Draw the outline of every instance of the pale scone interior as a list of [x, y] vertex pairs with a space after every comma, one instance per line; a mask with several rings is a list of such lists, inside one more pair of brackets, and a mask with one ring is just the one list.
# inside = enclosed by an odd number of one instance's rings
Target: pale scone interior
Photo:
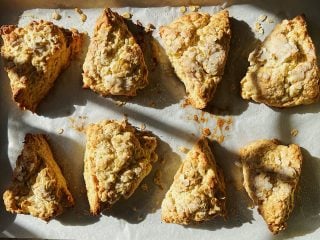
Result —
[[227, 10], [224, 10], [212, 15], [205, 13], [198, 13], [198, 12], [187, 14], [175, 20], [171, 23], [165, 26], [160, 27], [159, 32], [164, 44], [164, 47], [169, 58], [177, 75], [184, 84], [187, 92], [188, 99], [193, 106], [201, 109], [205, 108], [212, 99], [218, 84], [221, 80], [223, 75], [229, 49], [231, 34], [229, 19], [229, 14]]
[[97, 20], [94, 31], [85, 60], [83, 67], [83, 87], [91, 89], [102, 96], [113, 95], [135, 96], [138, 89], [144, 88], [148, 83], [148, 73], [141, 48], [138, 44], [121, 16], [107, 8], [103, 11], [101, 15]]
[[1, 49], [1, 55], [4, 60], [4, 67], [8, 74], [13, 95], [13, 99], [17, 102], [18, 106], [23, 109], [27, 109], [33, 112], [35, 111], [39, 103], [47, 94], [52, 87], [59, 74], [68, 66], [73, 56], [80, 50], [81, 42], [81, 35], [75, 30], [68, 30], [59, 27], [50, 22], [41, 20], [39, 21], [34, 21], [24, 27], [19, 27], [11, 25], [1, 27], [1, 35], [4, 43]]
[[157, 161], [157, 155], [155, 151], [157, 144], [156, 138], [147, 132], [137, 130], [126, 121], [121, 121], [105, 120], [95, 124], [88, 125], [86, 132], [87, 140], [84, 161], [84, 176], [90, 208], [91, 214], [99, 214], [105, 208], [109, 208], [117, 201], [121, 198], [127, 199], [131, 196], [145, 176], [149, 174], [152, 168], [152, 163]]
[[185, 225], [193, 223], [198, 223], [212, 218], [218, 215], [222, 216], [226, 216], [226, 195], [224, 177], [221, 169], [216, 164], [215, 159], [208, 144], [208, 140], [205, 137], [201, 138], [189, 152], [174, 177], [174, 180], [162, 203], [161, 210], [161, 217], [163, 222], [181, 224]]
[[301, 172], [302, 156], [299, 145], [291, 144], [288, 146], [282, 145], [276, 140], [258, 140], [246, 146], [240, 150], [240, 155], [243, 166], [244, 186], [249, 196], [258, 207], [258, 210], [268, 225], [270, 231], [275, 234], [286, 228], [288, 218], [294, 207], [294, 201], [295, 193]]
[[278, 24], [270, 34], [249, 56], [250, 65], [246, 75], [241, 82], [241, 94], [242, 98], [256, 101], [270, 106], [281, 107], [290, 107], [305, 104], [310, 104], [316, 102], [319, 97], [319, 72], [318, 68], [315, 48], [311, 38], [308, 34], [306, 22], [303, 16], [298, 16], [291, 20], [285, 20]]
[[31, 134], [26, 134], [24, 146], [21, 154], [18, 158], [16, 164], [13, 174], [12, 184], [10, 186], [3, 194], [4, 203], [7, 211], [14, 213], [29, 214], [47, 221], [62, 213], [66, 207], [70, 207], [74, 205], [73, 197], [67, 187], [66, 181], [62, 174], [60, 169], [54, 159], [49, 146], [44, 136], [40, 134], [35, 135]]

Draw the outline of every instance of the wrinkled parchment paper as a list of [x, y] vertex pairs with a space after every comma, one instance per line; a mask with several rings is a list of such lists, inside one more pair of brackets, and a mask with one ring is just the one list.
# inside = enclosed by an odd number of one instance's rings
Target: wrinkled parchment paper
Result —
[[[7, 214], [1, 202], [0, 219], [0, 237], [32, 237], [62, 239], [256, 239], [284, 239], [288, 238], [305, 239], [320, 239], [320, 149], [318, 145], [320, 141], [319, 104], [288, 109], [277, 109], [242, 100], [239, 95], [239, 82], [244, 75], [248, 65], [247, 58], [249, 53], [272, 29], [281, 19], [294, 16], [303, 12], [307, 15], [311, 35], [318, 50], [320, 43], [319, 39], [320, 19], [316, 4], [296, 1], [287, 1], [264, 3], [260, 1], [249, 3], [235, 1], [214, 6], [201, 7], [200, 11], [214, 13], [225, 7], [230, 11], [233, 37], [224, 77], [209, 108], [202, 112], [184, 104], [185, 91], [183, 85], [174, 74], [162, 47], [157, 28], [182, 15], [178, 7], [162, 7], [142, 8], [126, 7], [113, 9], [120, 13], [129, 12], [133, 14], [132, 20], [128, 23], [131, 30], [138, 34], [140, 30], [136, 23], [138, 19], [144, 27], [152, 23], [155, 27], [154, 31], [138, 38], [142, 45], [148, 63], [150, 84], [133, 98], [103, 98], [89, 90], [82, 90], [81, 69], [90, 37], [87, 37], [81, 54], [59, 78], [54, 87], [40, 105], [37, 114], [33, 114], [28, 111], [20, 111], [12, 101], [8, 80], [1, 63], [1, 93], [0, 97], [1, 133], [1, 189], [2, 193], [9, 180], [17, 157], [21, 150], [25, 133], [30, 132], [47, 134], [55, 157], [65, 176], [76, 201], [76, 206], [48, 223], [29, 216]], [[108, 118], [122, 119], [126, 116], [134, 126], [152, 131], [159, 139], [159, 161], [143, 183], [147, 188], [139, 188], [129, 200], [122, 200], [115, 204], [112, 210], [99, 217], [89, 216], [82, 171], [85, 137], [83, 130], [86, 124]], [[239, 148], [249, 142], [261, 138], [277, 138], [286, 144], [294, 142], [302, 146], [304, 158], [303, 170], [295, 208], [285, 232], [273, 238], [256, 209], [249, 208], [250, 203], [241, 184], [241, 169], [238, 162], [237, 152]], [[174, 174], [185, 156], [186, 149], [190, 148], [203, 131], [214, 141], [214, 152], [218, 164], [222, 166], [226, 176], [228, 197], [228, 216], [226, 220], [218, 218], [203, 224], [185, 227], [177, 225], [160, 223], [160, 210], [161, 202], [173, 179]], [[36, 9], [36, 3], [31, 9], [16, 13], [20, 18], [13, 23], [14, 16], [2, 9], [1, 23], [25, 25], [33, 20], [45, 19], [67, 28], [76, 28], [81, 32], [92, 34], [94, 24], [102, 9], [82, 9], [87, 18], [85, 22], [81, 21], [79, 14], [72, 9], [55, 9], [63, 17], [58, 21], [52, 19], [53, 9]], [[264, 34], [255, 29], [255, 22], [260, 22]], [[298, 135], [291, 134], [292, 129], [298, 129]], [[268, 16], [263, 22], [261, 15]]]

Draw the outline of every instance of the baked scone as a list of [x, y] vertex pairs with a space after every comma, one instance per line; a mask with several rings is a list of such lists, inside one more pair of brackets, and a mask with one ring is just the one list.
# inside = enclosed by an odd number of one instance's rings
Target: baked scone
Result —
[[38, 134], [27, 134], [25, 137], [24, 147], [21, 154], [18, 158], [16, 164], [13, 174], [13, 178], [11, 186], [4, 192], [3, 197], [4, 203], [7, 211], [20, 214], [29, 214], [47, 221], [62, 213], [66, 207], [70, 207], [74, 205], [74, 201], [72, 196], [67, 187], [66, 181], [62, 174], [60, 169], [53, 157], [52, 153], [44, 135]]
[[135, 96], [137, 90], [145, 87], [148, 83], [148, 73], [141, 48], [137, 43], [121, 16], [107, 8], [103, 10], [102, 14], [97, 20], [92, 38], [88, 50], [83, 67], [83, 88], [90, 88], [95, 92], [103, 96], [112, 95], [116, 95]]
[[0, 32], [4, 43], [1, 49], [1, 54], [4, 61], [4, 66], [9, 76], [11, 88], [13, 93], [13, 98], [17, 103], [20, 108], [29, 110], [33, 112], [35, 111], [40, 101], [45, 97], [59, 75], [69, 64], [73, 56], [80, 50], [81, 42], [81, 35], [75, 30], [68, 30], [59, 27], [50, 22], [40, 20], [31, 22], [30, 24], [22, 28], [12, 25], [5, 25], [0, 28]]
[[155, 151], [157, 144], [156, 138], [147, 132], [139, 131], [131, 125], [125, 120], [121, 122], [112, 120], [105, 120], [98, 123], [89, 125], [86, 130], [87, 141], [84, 159], [84, 176], [90, 208], [91, 214], [99, 214], [105, 208], [109, 208], [117, 201], [121, 198], [127, 199], [132, 195], [141, 182], [150, 172], [152, 168], [152, 163], [156, 162], [158, 157]]
[[300, 177], [302, 161], [302, 154], [299, 146], [295, 144], [291, 144], [288, 146], [281, 145], [277, 140], [259, 140], [249, 144], [240, 150], [240, 156], [243, 166], [244, 186], [249, 196], [258, 207], [258, 210], [264, 219], [272, 233], [276, 234], [280, 231], [286, 229], [288, 218], [294, 207], [294, 197], [296, 188]]
[[319, 95], [319, 72], [317, 64], [316, 53], [314, 45], [307, 31], [307, 26], [303, 16], [298, 16], [291, 20], [285, 20], [278, 24], [270, 34], [249, 56], [250, 65], [245, 77], [241, 80], [241, 95], [243, 99], [250, 99], [270, 106], [279, 107], [291, 107], [304, 104], [310, 104], [318, 101]]
[[208, 140], [206, 138], [202, 137], [188, 153], [185, 159], [175, 175], [174, 180], [163, 201], [161, 209], [162, 212], [161, 217], [163, 222], [187, 225], [188, 224], [201, 222], [212, 218], [218, 215], [222, 216], [226, 216], [226, 194], [224, 178], [222, 171], [216, 164], [213, 154], [208, 144]]
[[182, 16], [166, 26], [161, 26], [159, 32], [164, 44], [164, 47], [169, 58], [177, 75], [184, 84], [187, 92], [188, 99], [192, 105], [196, 108], [202, 109], [206, 107], [207, 103], [212, 99], [218, 84], [222, 78], [229, 49], [231, 34], [229, 19], [229, 14], [227, 10], [223, 10], [211, 16], [206, 13], [201, 13], [195, 12]]

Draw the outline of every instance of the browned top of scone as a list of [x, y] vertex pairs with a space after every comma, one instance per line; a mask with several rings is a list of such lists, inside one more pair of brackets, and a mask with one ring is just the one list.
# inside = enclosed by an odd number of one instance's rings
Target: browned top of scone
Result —
[[251, 143], [244, 147], [240, 151], [240, 156], [243, 166], [244, 186], [249, 196], [258, 207], [260, 213], [268, 225], [269, 229], [275, 234], [286, 228], [286, 223], [294, 206], [294, 194], [297, 186], [301, 171], [302, 157], [301, 151], [299, 146], [295, 144], [290, 144], [289, 146], [281, 145], [279, 141], [275, 140], [259, 140]]
[[169, 223], [185, 224], [197, 223], [211, 219], [217, 215], [226, 216], [226, 195], [224, 178], [221, 169], [217, 166], [213, 155], [208, 143], [207, 138], [202, 137], [189, 152], [175, 175], [174, 180], [162, 203], [162, 221]]
[[39, 134], [35, 135], [31, 134], [27, 134], [25, 138], [24, 147], [21, 154], [17, 160], [15, 169], [14, 169], [12, 182], [10, 186], [5, 192], [3, 196], [6, 209], [13, 213], [29, 214], [47, 221], [62, 213], [65, 207], [69, 207], [74, 205], [74, 201], [72, 196], [67, 187], [66, 182], [60, 170], [53, 157], [49, 146], [44, 135]]
[[84, 176], [86, 184], [90, 209], [93, 214], [97, 214], [105, 207], [110, 207], [121, 198], [129, 198], [133, 193], [145, 176], [148, 175], [152, 168], [152, 163], [157, 160], [157, 155], [155, 151], [157, 144], [156, 138], [148, 132], [138, 130], [125, 121], [104, 120], [98, 123], [89, 125], [86, 131], [87, 139], [85, 155], [85, 159]]
[[164, 44], [165, 49], [177, 75], [185, 85], [188, 99], [194, 107], [202, 109], [206, 107], [207, 103], [213, 98], [216, 88], [222, 77], [228, 53], [231, 36], [231, 33], [228, 10], [224, 10], [212, 15], [196, 12], [185, 15], [175, 20], [169, 24], [160, 28], [159, 32]]
[[135, 96], [137, 90], [145, 87], [148, 83], [148, 73], [141, 48], [137, 43], [121, 16], [107, 8], [103, 11], [101, 15], [97, 20], [95, 27], [93, 36], [91, 40], [86, 58], [83, 67], [83, 87], [91, 89], [99, 94], [104, 96], [109, 95], [118, 95]]
[[81, 35], [75, 30], [70, 30], [64, 29], [55, 25], [51, 22], [41, 20], [39, 21], [34, 21], [24, 27], [20, 27], [12, 25], [1, 26], [0, 31], [3, 42], [1, 49], [1, 55], [4, 60], [4, 65], [9, 77], [14, 99], [21, 108], [34, 111], [39, 103], [47, 93], [62, 70], [68, 66], [72, 57], [80, 50], [81, 42]]
[[250, 65], [246, 75], [241, 82], [241, 94], [243, 99], [251, 99], [257, 102], [263, 103], [270, 106], [279, 107], [291, 107], [303, 104], [310, 104], [318, 101], [319, 95], [319, 72], [318, 68], [315, 48], [311, 38], [308, 33], [306, 21], [303, 16], [298, 16], [290, 20], [284, 20], [274, 28], [270, 34], [249, 56]]

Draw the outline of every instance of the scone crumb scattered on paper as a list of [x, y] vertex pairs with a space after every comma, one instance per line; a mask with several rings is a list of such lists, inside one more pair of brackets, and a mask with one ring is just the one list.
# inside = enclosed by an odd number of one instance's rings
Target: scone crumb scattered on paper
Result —
[[142, 131], [146, 129], [146, 124], [144, 123], [143, 122], [140, 126], [140, 130]]
[[180, 146], [179, 149], [180, 152], [185, 153], [185, 154], [189, 152], [190, 149], [187, 148], [183, 146]]
[[270, 24], [275, 22], [274, 21], [271, 17], [270, 17], [268, 15], [266, 22]]
[[204, 136], [208, 136], [211, 135], [211, 132], [209, 128], [204, 128], [202, 132]]
[[258, 21], [263, 22], [267, 19], [267, 16], [263, 14], [258, 17]]
[[60, 129], [59, 128], [57, 132], [59, 135], [63, 134], [64, 130], [65, 129], [61, 128]]
[[56, 20], [60, 20], [61, 19], [61, 15], [56, 11], [55, 10], [52, 14], [52, 19]]
[[123, 106], [127, 103], [124, 101], [116, 101], [115, 104], [119, 107]]
[[131, 19], [132, 18], [132, 14], [128, 12], [126, 12], [122, 14], [122, 17], [126, 19]]
[[80, 16], [81, 21], [84, 22], [87, 20], [87, 17], [80, 8], [75, 8], [75, 10]]
[[298, 130], [294, 128], [295, 129], [292, 129], [290, 133], [292, 135], [290, 136], [296, 137], [298, 135], [299, 131]]
[[187, 10], [185, 6], [181, 6], [179, 10], [180, 10], [180, 13], [185, 13]]
[[190, 11], [193, 12], [197, 12], [200, 8], [200, 6], [196, 5], [192, 5], [194, 6], [189, 6]]
[[149, 32], [153, 32], [151, 31], [155, 30], [155, 26], [152, 24], [150, 23], [146, 25], [145, 30], [147, 33]]
[[260, 22], [255, 22], [254, 29], [254, 31], [260, 34], [263, 34], [264, 32], [264, 30]]

